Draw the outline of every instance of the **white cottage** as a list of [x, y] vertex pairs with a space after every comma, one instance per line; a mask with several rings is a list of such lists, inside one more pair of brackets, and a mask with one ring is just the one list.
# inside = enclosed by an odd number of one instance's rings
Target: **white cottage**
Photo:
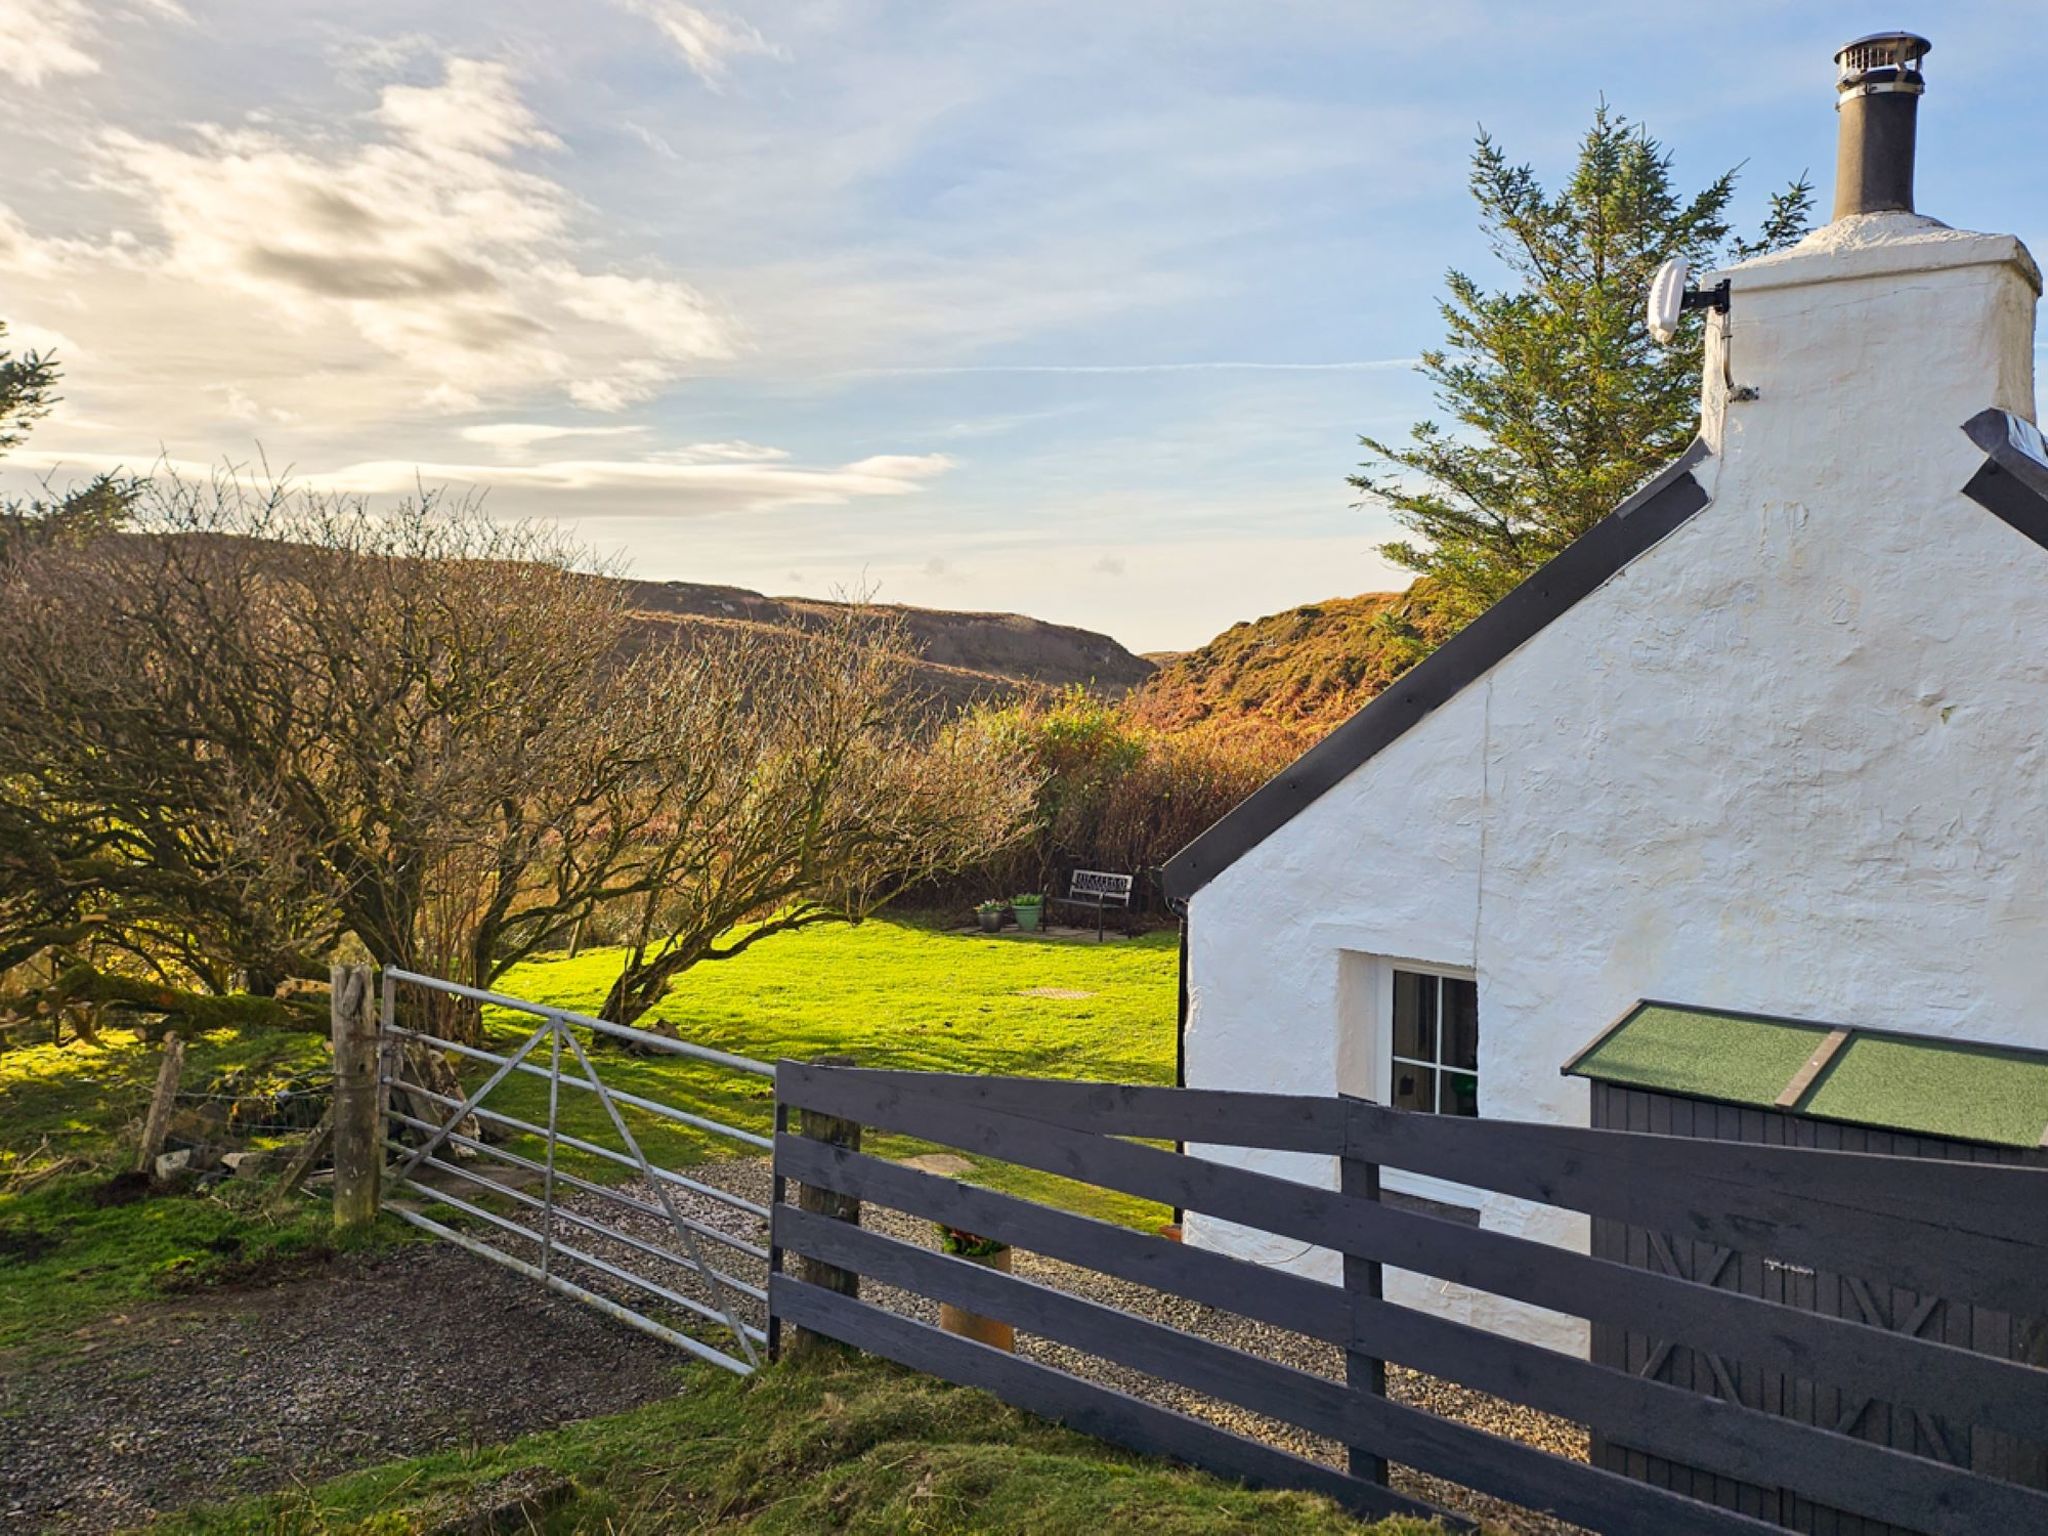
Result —
[[[1699, 438], [1690, 450], [1586, 536], [1175, 858], [1166, 876], [1187, 917], [1183, 1075], [1190, 1086], [1363, 1096], [1430, 1112], [1587, 1124], [1587, 1082], [1561, 1072], [1607, 1024], [1647, 998], [1994, 1044], [2048, 1046], [2048, 461], [2033, 421], [2037, 264], [2014, 236], [1963, 232], [1911, 211], [1911, 149], [1922, 45], [1844, 52], [1836, 218], [1792, 249], [1729, 268], [1726, 309], [1708, 316]], [[1388, 1295], [1563, 1347], [1584, 1348], [1583, 1323], [1417, 1276], [1388, 1274]], [[1584, 1247], [1585, 1218], [1389, 1173], [1388, 1190], [1475, 1210], [1485, 1226]], [[1336, 1279], [1337, 1258], [1192, 1216], [1187, 1240]], [[1209, 1148], [1205, 1154], [1328, 1185], [1335, 1170], [1318, 1157]]]

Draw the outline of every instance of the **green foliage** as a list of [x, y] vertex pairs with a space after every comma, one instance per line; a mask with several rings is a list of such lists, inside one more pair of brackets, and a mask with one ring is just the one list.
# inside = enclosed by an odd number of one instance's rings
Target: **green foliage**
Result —
[[[0, 503], [0, 562], [16, 548], [30, 542], [77, 541], [124, 525], [140, 486], [129, 477], [100, 474], [51, 503], [38, 499]], [[31, 425], [56, 404], [60, 371], [54, 359], [33, 350], [16, 355], [0, 345], [0, 456], [24, 440]], [[0, 321], [0, 341], [8, 334], [5, 323]]]
[[[24, 1171], [31, 1153], [43, 1159], [60, 1158], [111, 1170], [133, 1153], [133, 1134], [148, 1106], [160, 1060], [158, 1048], [132, 1030], [104, 1028], [95, 1041], [69, 1040], [64, 1044], [28, 1043], [19, 1029], [13, 1033], [14, 1047], [0, 1052], [0, 1219], [4, 1219], [5, 1180]], [[233, 1073], [249, 1080], [269, 1080], [327, 1068], [326, 1041], [308, 1034], [273, 1032], [245, 1035], [229, 1027], [187, 1038], [183, 1079], [190, 1086]]]
[[1498, 292], [1453, 269], [1439, 309], [1448, 331], [1444, 345], [1424, 354], [1421, 368], [1455, 425], [1420, 422], [1402, 447], [1362, 437], [1371, 457], [1350, 483], [1369, 497], [1386, 501], [1414, 538], [1383, 545], [1384, 555], [1436, 583], [1435, 602], [1452, 626], [1476, 616], [1602, 517], [1687, 443], [1696, 419], [1700, 313], [1687, 315], [1678, 342], [1662, 348], [1647, 334], [1643, 301], [1655, 269], [1669, 256], [1684, 256], [1697, 266], [1776, 248], [1797, 239], [1807, 226], [1812, 197], [1804, 177], [1775, 198], [1757, 240], [1732, 241], [1728, 215], [1737, 173], [1725, 172], [1688, 199], [1674, 185], [1671, 157], [1656, 140], [1602, 103], [1584, 137], [1571, 175], [1555, 195], [1546, 192], [1531, 165], [1511, 163], [1495, 139], [1480, 133], [1469, 179], [1484, 231], [1512, 281]]
[[940, 1223], [933, 1223], [942, 1250], [948, 1254], [971, 1258], [990, 1257], [1011, 1245], [1000, 1240], [980, 1235], [969, 1230]]
[[677, 1398], [487, 1449], [445, 1452], [346, 1476], [316, 1488], [168, 1517], [151, 1528], [168, 1536], [297, 1536], [461, 1528], [469, 1511], [503, 1502], [509, 1489], [557, 1488], [551, 1507], [520, 1528], [539, 1535], [734, 1532], [796, 1536], [825, 1530], [872, 1535], [1031, 1532], [1039, 1536], [1087, 1536], [1116, 1527], [1165, 1536], [1216, 1536], [1252, 1530], [1279, 1536], [1427, 1536], [1438, 1527], [1402, 1520], [1362, 1526], [1324, 1499], [1297, 1493], [1251, 1492], [1166, 1463], [1139, 1457], [1009, 1408], [986, 1396], [869, 1359], [828, 1354], [742, 1380], [694, 1366]]
[[1146, 875], [1238, 803], [1295, 753], [1293, 744], [1263, 732], [1196, 734], [1163, 730], [1145, 720], [1134, 705], [1114, 703], [1075, 687], [1052, 697], [984, 708], [963, 720], [955, 729], [987, 736], [996, 750], [1024, 762], [1038, 785], [1028, 842], [983, 863], [972, 876], [979, 885], [1060, 888], [1069, 870], [1080, 867], [1139, 875], [1135, 896], [1142, 904], [1148, 895]]
[[[0, 346], [0, 454], [17, 445], [24, 438], [31, 423], [48, 412], [56, 399], [55, 388], [60, 374], [54, 361], [32, 350], [18, 355]], [[6, 337], [6, 325], [0, 321], [0, 341]]]

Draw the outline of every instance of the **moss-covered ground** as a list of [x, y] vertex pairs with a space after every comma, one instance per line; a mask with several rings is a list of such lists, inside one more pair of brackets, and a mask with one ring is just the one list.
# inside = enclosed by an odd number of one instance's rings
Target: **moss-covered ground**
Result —
[[[159, 1050], [128, 1031], [109, 1029], [95, 1043], [19, 1046], [0, 1055], [0, 1350], [59, 1347], [77, 1324], [150, 1298], [285, 1270], [331, 1251], [331, 1225], [325, 1209], [302, 1200], [271, 1215], [262, 1186], [229, 1181], [208, 1192], [156, 1196], [117, 1178], [133, 1158], [133, 1136], [151, 1097]], [[224, 1031], [198, 1037], [187, 1046], [187, 1081], [200, 1081], [228, 1067], [289, 1070], [325, 1066], [325, 1046], [313, 1036], [277, 1033], [242, 1036]]]
[[692, 1367], [675, 1399], [498, 1446], [400, 1461], [304, 1490], [219, 1508], [191, 1510], [151, 1526], [161, 1536], [322, 1536], [328, 1533], [481, 1529], [480, 1512], [505, 1506], [498, 1528], [545, 1535], [655, 1536], [659, 1533], [919, 1533], [1032, 1532], [1036, 1536], [1095, 1536], [1118, 1529], [1156, 1536], [1212, 1536], [1251, 1531], [1283, 1536], [1419, 1536], [1438, 1528], [1405, 1521], [1362, 1526], [1322, 1499], [1299, 1494], [1251, 1492], [1051, 1426], [986, 1397], [876, 1361], [833, 1354], [741, 1381], [707, 1367]]

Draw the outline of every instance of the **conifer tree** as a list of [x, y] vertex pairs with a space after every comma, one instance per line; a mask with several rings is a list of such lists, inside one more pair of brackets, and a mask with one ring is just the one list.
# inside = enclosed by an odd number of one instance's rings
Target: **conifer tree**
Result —
[[[54, 363], [33, 350], [17, 356], [0, 344], [0, 454], [18, 444], [23, 438], [30, 423], [47, 412], [53, 402], [57, 371]], [[4, 343], [7, 331], [4, 322], [0, 322], [0, 343]]]
[[1478, 136], [1469, 180], [1485, 233], [1512, 280], [1496, 292], [1454, 268], [1439, 308], [1448, 331], [1443, 345], [1424, 354], [1420, 367], [1454, 426], [1422, 421], [1401, 446], [1361, 437], [1370, 457], [1350, 484], [1387, 505], [1413, 537], [1381, 546], [1383, 555], [1426, 579], [1417, 590], [1442, 627], [1455, 628], [1484, 610], [1613, 508], [1688, 443], [1697, 422], [1700, 313], [1689, 313], [1678, 341], [1661, 347], [1647, 333], [1643, 307], [1650, 279], [1666, 257], [1685, 256], [1697, 269], [1788, 245], [1808, 228], [1812, 192], [1805, 176], [1774, 197], [1757, 240], [1734, 240], [1727, 216], [1738, 173], [1730, 170], [1687, 199], [1674, 186], [1672, 158], [1655, 139], [1602, 102], [1561, 191], [1548, 194], [1529, 165], [1512, 163], [1488, 133]]

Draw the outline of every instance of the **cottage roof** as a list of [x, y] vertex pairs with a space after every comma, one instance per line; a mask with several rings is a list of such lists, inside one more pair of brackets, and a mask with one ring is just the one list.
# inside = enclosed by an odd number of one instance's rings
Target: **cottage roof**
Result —
[[1909, 1133], [2025, 1148], [2048, 1146], [2048, 1052], [1979, 1044], [1644, 1000], [1563, 1067], [1563, 1073], [1612, 1084]]
[[[1552, 560], [1169, 860], [1162, 873], [1168, 898], [1185, 901], [1374, 756], [1390, 745], [1707, 506], [1711, 497], [1697, 472], [1712, 455], [1704, 442], [1696, 439], [1686, 452]], [[1987, 456], [1962, 492], [2043, 548], [2048, 548], [2048, 448], [2036, 426], [2004, 410], [1988, 409], [1971, 418], [1962, 429]]]

